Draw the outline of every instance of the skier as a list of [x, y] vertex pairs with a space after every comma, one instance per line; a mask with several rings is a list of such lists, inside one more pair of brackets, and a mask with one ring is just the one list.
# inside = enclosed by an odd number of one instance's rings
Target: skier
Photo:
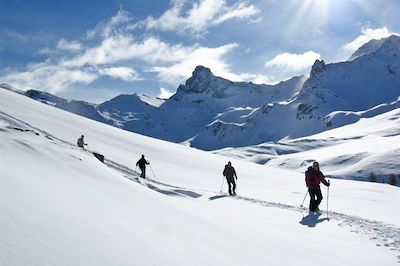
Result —
[[85, 147], [83, 146], [88, 144], [84, 143], [84, 135], [82, 135], [79, 139], [78, 137], [77, 143], [78, 147], [84, 148]]
[[330, 186], [330, 182], [325, 180], [324, 174], [320, 171], [319, 167], [319, 163], [315, 161], [312, 166], [308, 167], [308, 169], [305, 173], [305, 178], [306, 186], [307, 186], [310, 197], [310, 203], [309, 208], [310, 212], [314, 212], [319, 211], [318, 207], [322, 200], [323, 199], [320, 187], [320, 185], [321, 181], [325, 186]]
[[137, 167], [138, 165], [141, 171], [141, 175], [139, 176], [145, 178], [146, 166], [147, 165], [150, 163], [145, 159], [144, 155], [142, 155], [141, 160], [140, 158], [136, 164]]
[[[223, 174], [226, 178], [229, 188], [229, 194], [232, 195], [236, 195], [235, 188], [236, 190], [236, 186], [235, 177], [237, 181], [237, 176], [234, 167], [232, 167], [230, 160], [227, 165], [226, 164], [223, 173]], [[232, 184], [233, 190], [231, 187]]]

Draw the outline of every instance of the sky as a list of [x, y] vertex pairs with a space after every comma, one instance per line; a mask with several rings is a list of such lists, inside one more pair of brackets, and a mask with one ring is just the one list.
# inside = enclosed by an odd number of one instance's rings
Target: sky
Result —
[[197, 65], [209, 67], [214, 74], [235, 81], [250, 81], [257, 83], [274, 84], [298, 75], [308, 74], [312, 65], [317, 58], [329, 63], [346, 61], [357, 48], [372, 39], [378, 39], [400, 33], [400, 1], [396, 0], [199, 0], [192, 1], [182, 0], [87, 0], [83, 1], [43, 0], [0, 0], [0, 83], [7, 83], [20, 90], [35, 89], [45, 91], [62, 97], [99, 103], [121, 94], [138, 93], [165, 98], [175, 93], [179, 85], [185, 83]]

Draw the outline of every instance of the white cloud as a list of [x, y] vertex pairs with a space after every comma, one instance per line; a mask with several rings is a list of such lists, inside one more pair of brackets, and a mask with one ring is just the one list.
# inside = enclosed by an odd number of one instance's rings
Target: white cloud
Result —
[[[237, 75], [231, 71], [229, 65], [226, 61], [225, 56], [237, 47], [237, 43], [231, 43], [216, 47], [205, 47], [196, 43], [188, 46], [181, 44], [172, 44], [146, 34], [141, 37], [134, 36], [130, 29], [136, 25], [132, 25], [130, 16], [126, 11], [120, 10], [116, 15], [107, 21], [99, 24], [94, 30], [87, 32], [93, 38], [89, 43], [85, 38], [81, 41], [60, 39], [55, 48], [42, 51], [48, 55], [47, 60], [39, 64], [27, 65], [23, 70], [5, 73], [0, 76], [0, 80], [14, 85], [22, 89], [33, 88], [50, 92], [60, 92], [71, 88], [75, 83], [89, 84], [101, 77], [105, 77], [130, 82], [142, 79], [136, 70], [127, 66], [140, 65], [149, 72], [155, 72], [159, 81], [165, 82], [176, 85], [190, 77], [192, 72], [197, 65], [202, 65], [210, 67], [215, 75], [238, 81], [252, 81], [258, 83], [271, 83], [271, 78], [260, 74], [242, 73]], [[198, 4], [194, 4], [190, 10], [181, 17], [182, 8], [180, 4], [187, 2], [177, 0], [175, 6], [178, 11], [178, 24], [182, 23], [182, 18], [190, 20], [192, 26], [199, 30], [203, 30], [208, 27], [207, 23], [221, 23], [233, 18], [254, 18], [254, 14], [258, 12], [256, 8], [244, 2], [229, 6], [223, 0], [211, 1], [202, 1]], [[165, 14], [173, 11], [169, 10]]]
[[200, 33], [205, 31], [210, 27], [218, 25], [224, 22], [235, 18], [240, 19], [249, 19], [255, 21], [261, 18], [257, 16], [261, 11], [256, 7], [245, 2], [240, 2], [232, 6], [228, 6], [225, 0], [203, 0], [193, 4], [189, 10], [185, 11], [184, 6], [185, 1], [176, 1], [170, 9], [165, 12], [158, 18], [148, 17], [142, 24], [148, 29], [155, 29], [167, 31], [189, 32], [196, 33]]
[[29, 89], [38, 89], [54, 93], [62, 90], [73, 84], [78, 83], [89, 84], [97, 78], [97, 75], [88, 70], [78, 69], [70, 69], [46, 63], [40, 63], [29, 67], [25, 72], [13, 72], [1, 77], [1, 80], [11, 84], [22, 90]]
[[126, 81], [133, 81], [140, 80], [139, 74], [134, 69], [127, 67], [110, 67], [99, 70], [100, 75], [105, 75], [115, 79], [120, 79]]
[[112, 17], [107, 21], [99, 23], [95, 28], [88, 31], [87, 30], [86, 37], [88, 39], [92, 39], [98, 36], [103, 37], [101, 38], [106, 38], [114, 34], [118, 34], [119, 33], [128, 31], [126, 30], [131, 30], [136, 26], [129, 23], [133, 20], [132, 19], [127, 11], [120, 9], [115, 16]]
[[158, 98], [165, 99], [167, 99], [171, 97], [174, 93], [174, 92], [167, 90], [169, 89], [164, 88], [160, 88], [160, 92], [158, 96]]
[[311, 51], [309, 51], [302, 54], [283, 53], [278, 55], [271, 60], [270, 60], [265, 63], [265, 67], [272, 68], [276, 68], [284, 70], [288, 72], [296, 72], [300, 71], [305, 70], [311, 66], [312, 66], [316, 59], [321, 59], [321, 54]]
[[93, 47], [88, 49], [82, 54], [70, 59], [63, 59], [62, 64], [69, 67], [78, 67], [86, 65], [90, 65], [94, 66], [119, 62], [136, 59], [148, 62], [175, 62], [182, 59], [194, 49], [189, 47], [184, 47], [181, 45], [171, 45], [161, 41], [154, 37], [149, 37], [141, 41], [137, 41], [130, 35], [119, 34], [114, 36], [104, 39], [99, 46]]
[[223, 14], [216, 19], [212, 24], [217, 25], [231, 19], [237, 18], [242, 19], [251, 18], [255, 18], [251, 21], [255, 22], [259, 22], [262, 18], [258, 17], [254, 17], [259, 14], [260, 10], [254, 6], [252, 5], [248, 6], [247, 3], [241, 2], [229, 10], [224, 14]]
[[82, 44], [77, 41], [68, 41], [64, 39], [62, 39], [58, 42], [57, 47], [57, 49], [61, 50], [74, 51], [78, 51], [82, 49]]
[[[101, 76], [105, 76], [130, 82], [141, 79], [139, 75], [134, 69], [117, 65], [135, 62], [141, 62], [152, 72], [156, 72], [159, 80], [175, 85], [190, 77], [194, 68], [198, 65], [212, 66], [214, 73], [224, 77], [236, 77], [230, 70], [223, 57], [238, 46], [233, 43], [213, 48], [203, 47], [196, 44], [192, 46], [174, 45], [164, 42], [154, 37], [147, 37], [142, 40], [136, 40], [132, 35], [120, 33], [103, 39], [97, 46], [85, 48], [80, 54], [73, 56], [65, 56], [57, 59], [55, 54], [50, 54], [49, 60], [44, 63], [42, 67], [33, 69], [28, 66], [26, 71], [7, 75], [6, 79], [10, 83], [17, 86], [41, 89], [52, 92], [60, 91], [75, 83], [84, 83], [89, 84]], [[55, 76], [59, 77], [59, 81], [53, 80]], [[60, 77], [61, 73], [65, 73], [66, 77]]]
[[4, 37], [8, 38], [12, 38], [17, 40], [21, 42], [28, 42], [30, 39], [30, 37], [26, 35], [20, 33], [16, 31], [7, 29], [2, 32], [2, 34], [7, 35]]
[[225, 77], [231, 75], [231, 73], [228, 66], [222, 58], [224, 56], [238, 46], [234, 43], [233, 43], [214, 48], [198, 47], [189, 52], [176, 63], [168, 66], [159, 66], [153, 67], [149, 70], [153, 72], [158, 72], [158, 78], [163, 81], [171, 84], [175, 84], [180, 83], [185, 79], [191, 76], [192, 71], [194, 70], [196, 66], [201, 65], [208, 67], [212, 67], [212, 70], [214, 74]]
[[231, 71], [228, 64], [224, 61], [223, 57], [239, 46], [234, 43], [229, 44], [214, 48], [199, 47], [186, 55], [184, 58], [177, 63], [167, 66], [160, 66], [152, 67], [150, 71], [158, 73], [158, 78], [162, 81], [174, 85], [181, 83], [185, 80], [190, 77], [196, 66], [202, 65], [210, 68], [214, 75], [219, 76], [234, 81], [245, 81], [260, 84], [275, 84], [278, 82], [274, 77], [261, 74], [245, 73], [236, 74]]
[[379, 39], [388, 37], [394, 33], [390, 31], [385, 27], [374, 29], [368, 28], [364, 28], [360, 31], [363, 33], [354, 40], [344, 45], [343, 48], [351, 52], [354, 52], [364, 44], [368, 42], [373, 39]]
[[258, 73], [259, 74], [247, 73], [242, 73], [238, 74], [232, 74], [225, 77], [233, 81], [243, 81], [252, 82], [256, 84], [275, 84], [279, 82], [281, 80], [276, 80], [275, 77], [262, 74]]

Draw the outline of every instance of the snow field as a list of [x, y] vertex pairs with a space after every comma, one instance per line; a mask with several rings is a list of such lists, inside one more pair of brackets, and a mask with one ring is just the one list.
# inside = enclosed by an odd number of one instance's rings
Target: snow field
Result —
[[[303, 265], [312, 263], [328, 265], [349, 264], [372, 265], [393, 265], [399, 253], [399, 218], [395, 211], [400, 199], [398, 187], [334, 179], [330, 192], [330, 209], [334, 212], [330, 221], [324, 215], [309, 215], [299, 207], [305, 191], [303, 175], [292, 171], [273, 168], [228, 158], [127, 132], [53, 108], [8, 91], [0, 90], [1, 187], [1, 247], [0, 262], [5, 265], [225, 265]], [[224, 164], [230, 159], [238, 173], [238, 198], [222, 197], [219, 192]], [[155, 179], [148, 167], [147, 174], [156, 180], [140, 180], [134, 172], [134, 164], [143, 152], [149, 160], [156, 175]], [[90, 148], [104, 154], [108, 160], [103, 165], [89, 153], [72, 145], [82, 133]], [[346, 223], [350, 221], [350, 214], [354, 216], [352, 233]], [[375, 234], [374, 226], [380, 226], [382, 235]], [[26, 129], [28, 131], [16, 131], [13, 127]], [[387, 246], [380, 244], [386, 236]], [[360, 225], [371, 220], [369, 227]]]

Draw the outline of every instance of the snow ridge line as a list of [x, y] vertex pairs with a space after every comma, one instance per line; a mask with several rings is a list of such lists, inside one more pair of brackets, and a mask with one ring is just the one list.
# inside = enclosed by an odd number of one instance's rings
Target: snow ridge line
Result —
[[24, 126], [26, 130], [27, 129], [31, 129], [40, 133], [46, 137], [46, 138], [51, 140], [55, 140], [63, 144], [65, 144], [74, 148], [78, 149], [79, 148], [75, 145], [69, 142], [62, 139], [58, 138], [51, 134], [39, 128], [33, 126], [28, 123], [21, 120], [1, 111], [0, 112], [0, 120], [2, 120], [7, 121], [10, 125], [17, 126]]
[[[400, 253], [400, 228], [394, 226], [380, 221], [366, 219], [359, 217], [331, 211], [329, 211], [329, 218], [324, 218], [315, 222], [321, 222], [327, 220], [334, 220], [338, 222], [338, 226], [343, 227], [348, 227], [351, 232], [368, 236], [370, 240], [375, 242], [376, 246], [389, 248]], [[136, 172], [128, 167], [110, 160], [106, 160], [105, 162], [107, 166], [111, 167], [123, 173], [125, 177], [160, 193], [171, 196], [174, 196], [176, 189], [187, 191], [194, 193], [207, 192], [209, 193], [222, 194], [215, 191], [199, 189], [194, 189], [172, 185], [150, 179], [146, 179], [146, 185], [133, 179], [138, 179]], [[228, 197], [234, 200], [239, 200], [271, 208], [278, 208], [291, 211], [300, 212], [303, 216], [303, 220], [299, 222], [307, 221], [308, 217], [317, 217], [323, 213], [316, 214], [314, 213], [304, 216], [303, 212], [308, 210], [308, 209], [287, 204], [272, 202], [238, 195], [233, 197]], [[159, 185], [173, 189], [166, 194], [166, 191], [156, 186]], [[398, 258], [398, 263], [400, 263], [400, 254], [396, 257]]]

